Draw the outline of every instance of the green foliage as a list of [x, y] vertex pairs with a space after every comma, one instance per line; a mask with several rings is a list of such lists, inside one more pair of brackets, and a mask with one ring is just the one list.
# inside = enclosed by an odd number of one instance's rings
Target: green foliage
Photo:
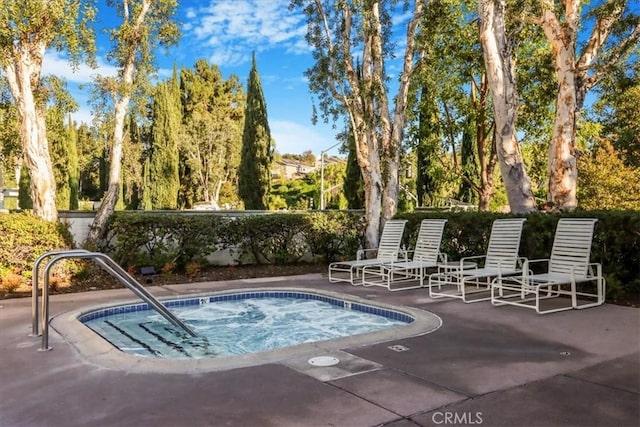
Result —
[[69, 210], [77, 210], [79, 206], [79, 170], [78, 157], [77, 136], [77, 132], [70, 117], [67, 127], [69, 139], [68, 140], [68, 184], [70, 192]]
[[[70, 233], [65, 224], [45, 221], [29, 213], [17, 213], [15, 214], [0, 214], [0, 281], [14, 284], [27, 285], [32, 277], [32, 270], [35, 260], [44, 253], [54, 250], [64, 250], [73, 248], [73, 241]], [[72, 263], [63, 262], [53, 267], [53, 274], [59, 278], [68, 279], [75, 269]]]
[[605, 75], [599, 90], [601, 96], [595, 105], [596, 120], [603, 125], [603, 134], [610, 138], [614, 147], [621, 155], [626, 165], [640, 167], [640, 108], [638, 108], [638, 99], [640, 99], [640, 61], [638, 60], [639, 48], [635, 54], [635, 63], [631, 66], [625, 65], [620, 67], [613, 72]]
[[[149, 161], [144, 152], [145, 146], [149, 146], [151, 137], [146, 134], [144, 126], [139, 125], [134, 114], [130, 112], [128, 122], [125, 131], [128, 136], [123, 139], [123, 150], [124, 154], [122, 164], [122, 181], [121, 194], [123, 209], [130, 210], [135, 210], [143, 208], [142, 202], [144, 189], [145, 178], [148, 178], [148, 170], [145, 176], [144, 166]], [[147, 196], [150, 197], [150, 191], [147, 191]]]
[[239, 170], [239, 194], [245, 205], [245, 209], [263, 210], [268, 208], [268, 198], [270, 190], [270, 170], [273, 154], [271, 136], [268, 122], [266, 105], [257, 68], [254, 53], [248, 84], [242, 147], [242, 152]]
[[357, 161], [355, 142], [352, 133], [350, 133], [348, 139], [348, 154], [343, 189], [344, 195], [347, 201], [347, 209], [363, 209], [365, 206], [365, 202], [364, 183], [361, 169]]
[[66, 98], [71, 96], [66, 90], [65, 85], [56, 79], [52, 79], [52, 83], [57, 89], [53, 91], [54, 95], [53, 104], [47, 111], [46, 121], [47, 125], [47, 136], [49, 143], [56, 187], [56, 205], [58, 209], [70, 209], [71, 203], [71, 181], [70, 177], [73, 173], [71, 170], [71, 147], [72, 141], [71, 130], [65, 126], [65, 115], [77, 109], [77, 104], [73, 101]]
[[302, 233], [305, 237], [310, 250], [313, 255], [319, 255], [327, 262], [337, 261], [339, 259], [354, 259], [358, 248], [363, 245], [364, 223], [361, 214], [336, 211], [316, 213], [311, 213], [305, 216], [308, 226], [303, 229]]
[[266, 264], [285, 264], [299, 261], [307, 254], [311, 254], [314, 260], [331, 260], [354, 257], [363, 240], [364, 226], [360, 213], [331, 212], [302, 214], [295, 213], [242, 216], [233, 220], [214, 214], [183, 215], [134, 212], [115, 212], [109, 225], [110, 240], [100, 249], [126, 268], [135, 270], [142, 266], [154, 266], [158, 271], [169, 264], [172, 271], [184, 271], [191, 262], [201, 266], [207, 264], [206, 257], [217, 250], [228, 248], [233, 251], [239, 251], [237, 261], [242, 262]]
[[21, 209], [33, 209], [33, 201], [31, 195], [31, 180], [28, 169], [29, 168], [23, 167], [20, 174], [19, 184], [18, 207]]
[[469, 129], [468, 127], [464, 129], [461, 145], [461, 158], [462, 178], [457, 198], [463, 202], [472, 203], [477, 202], [477, 194], [474, 190], [473, 185], [478, 176], [478, 170], [474, 146]]
[[179, 131], [181, 122], [180, 97], [177, 88], [173, 88], [171, 81], [161, 83], [157, 86], [153, 104], [151, 141], [149, 173], [148, 181], [151, 192], [151, 205], [153, 209], [177, 209], [179, 184], [178, 165], [178, 146], [180, 138]]
[[579, 158], [579, 175], [578, 198], [580, 207], [584, 209], [630, 209], [640, 211], [640, 167], [633, 167], [626, 164], [610, 142], [603, 140], [599, 145], [595, 147], [592, 153]]
[[239, 203], [236, 187], [242, 142], [242, 129], [244, 122], [245, 94], [237, 76], [233, 75], [228, 79], [224, 79], [218, 67], [200, 59], [195, 62], [194, 70], [182, 68], [180, 81], [183, 112], [180, 152], [180, 172], [181, 186], [179, 200], [180, 206], [190, 208], [197, 202], [208, 202], [219, 205], [226, 203], [236, 207]]
[[15, 169], [17, 162], [21, 157], [21, 144], [20, 131], [18, 119], [18, 111], [13, 101], [11, 94], [4, 78], [0, 75], [0, 163], [3, 186], [11, 188], [16, 188], [18, 184], [15, 175]]
[[98, 200], [102, 193], [100, 185], [100, 181], [101, 171], [100, 167], [103, 154], [103, 149], [99, 142], [95, 133], [95, 129], [90, 128], [87, 124], [83, 123], [77, 127], [77, 143], [78, 161], [80, 185], [80, 199]]
[[112, 217], [108, 226], [110, 238], [104, 246], [98, 249], [111, 255], [115, 261], [127, 268], [138, 268], [142, 266], [154, 266], [158, 271], [168, 263], [174, 266], [176, 270], [183, 272], [189, 262], [197, 262], [202, 265], [206, 264], [206, 256], [216, 251], [216, 246], [219, 242], [220, 231], [228, 221], [218, 216], [212, 215], [179, 215], [152, 213], [116, 212]]
[[316, 199], [318, 194], [319, 182], [315, 179], [318, 177], [314, 175], [310, 175], [304, 178], [289, 180], [282, 180], [274, 181], [271, 190], [270, 209], [277, 210], [281, 208], [288, 209], [298, 209], [302, 210], [311, 209], [309, 199]]
[[316, 158], [311, 150], [307, 150], [301, 154], [297, 154], [285, 153], [279, 156], [279, 160], [285, 159], [290, 160], [298, 161], [304, 164], [312, 166], [316, 165]]
[[304, 215], [283, 214], [281, 215], [250, 215], [239, 218], [235, 221], [234, 228], [237, 236], [241, 238], [240, 247], [252, 256], [254, 262], [260, 264], [285, 264], [297, 262], [308, 252], [309, 248], [302, 232], [308, 224]]

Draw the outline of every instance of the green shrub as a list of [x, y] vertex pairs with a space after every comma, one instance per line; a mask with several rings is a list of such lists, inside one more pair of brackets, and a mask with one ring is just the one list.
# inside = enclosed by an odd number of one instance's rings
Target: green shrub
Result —
[[237, 243], [245, 252], [251, 254], [255, 263], [260, 264], [285, 264], [297, 262], [310, 250], [302, 232], [308, 224], [303, 214], [274, 214], [272, 215], [256, 215], [244, 216], [236, 220], [233, 225], [236, 229]]
[[361, 213], [334, 211], [327, 211], [329, 212], [304, 214], [308, 224], [302, 231], [312, 254], [330, 262], [345, 258], [354, 258], [358, 248], [363, 246], [364, 222]]
[[[9, 214], [0, 214], [0, 265], [2, 273], [2, 284], [5, 289], [28, 285], [32, 278], [32, 270], [35, 260], [44, 253], [55, 250], [64, 250], [73, 248], [73, 239], [66, 225], [61, 223], [54, 223], [43, 220], [29, 213], [13, 213]], [[64, 261], [53, 266], [52, 275], [58, 277], [58, 280], [67, 281], [77, 268], [77, 263]], [[24, 280], [19, 280], [16, 276], [20, 277]]]
[[206, 256], [215, 252], [221, 236], [224, 232], [220, 231], [229, 220], [216, 215], [176, 215], [168, 213], [117, 212], [110, 218], [109, 229], [109, 238], [104, 246], [98, 249], [108, 254], [117, 262], [125, 268], [147, 266], [152, 266], [159, 270], [172, 266], [172, 271], [183, 272], [190, 262], [196, 262], [206, 266]]
[[[192, 275], [207, 264], [206, 257], [220, 249], [235, 248], [241, 251], [242, 262], [281, 264], [299, 262], [307, 253], [312, 256], [311, 261], [331, 262], [340, 259], [354, 259], [356, 251], [363, 243], [365, 225], [361, 212], [329, 211], [304, 213], [280, 213], [241, 216], [233, 220], [214, 213], [193, 215], [145, 212], [116, 212], [109, 221], [109, 241], [100, 249], [132, 273], [142, 266], [152, 266], [159, 272], [170, 274], [182, 272]], [[535, 213], [526, 216], [519, 255], [532, 259], [549, 258], [557, 221], [562, 217], [591, 217], [597, 220], [590, 261], [601, 263], [607, 283], [607, 300], [638, 300], [640, 293], [640, 211], [579, 211], [562, 214]], [[72, 238], [65, 225], [43, 221], [27, 213], [0, 215], [0, 284], [6, 292], [29, 283], [34, 260], [44, 252], [72, 248]], [[413, 249], [421, 220], [427, 218], [447, 218], [441, 249], [452, 260], [485, 253], [493, 220], [510, 216], [505, 214], [470, 212], [419, 212], [397, 216], [408, 220], [402, 246]], [[87, 275], [93, 270], [77, 267], [84, 265], [65, 262], [55, 266], [54, 274], [59, 280], [72, 274]]]

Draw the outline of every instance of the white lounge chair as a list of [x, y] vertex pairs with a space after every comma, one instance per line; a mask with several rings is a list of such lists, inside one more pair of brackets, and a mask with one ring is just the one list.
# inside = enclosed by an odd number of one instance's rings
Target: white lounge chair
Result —
[[[331, 263], [328, 270], [330, 282], [336, 282], [345, 281], [355, 285], [361, 285], [360, 275], [361, 269], [368, 265], [374, 265], [397, 260], [400, 252], [401, 240], [407, 220], [390, 220], [385, 223], [378, 248], [359, 250], [357, 254], [357, 259], [349, 261], [339, 261]], [[375, 258], [367, 259], [366, 255], [370, 252], [375, 252]]]
[[[377, 265], [365, 266], [362, 271], [362, 285], [367, 286], [384, 286], [390, 291], [403, 290], [419, 288], [424, 286], [424, 278], [427, 270], [437, 267], [438, 262], [446, 262], [446, 255], [440, 252], [440, 247], [444, 229], [447, 219], [424, 219], [421, 223], [414, 250], [412, 260], [393, 261]], [[396, 286], [394, 285], [409, 283], [405, 286]]]
[[[537, 313], [542, 314], [572, 309], [580, 309], [602, 305], [605, 299], [605, 280], [602, 274], [601, 264], [589, 262], [594, 229], [597, 219], [563, 218], [558, 221], [550, 258], [525, 261], [522, 276], [496, 278], [492, 286], [492, 305], [508, 304], [535, 309]], [[595, 282], [596, 293], [578, 291], [577, 284], [582, 282]], [[530, 269], [532, 264], [546, 263], [548, 268], [546, 273], [534, 274]], [[541, 310], [540, 301], [555, 298], [547, 309]], [[580, 303], [577, 297], [586, 298], [588, 302]], [[560, 296], [567, 296], [570, 298], [556, 298]]]
[[[461, 299], [466, 303], [490, 300], [491, 283], [493, 279], [520, 273], [522, 261], [518, 255], [523, 225], [526, 219], [521, 218], [495, 220], [493, 224], [486, 255], [465, 257], [455, 262], [440, 264], [437, 272], [429, 275], [429, 293], [432, 298], [448, 297]], [[483, 294], [478, 296], [473, 294]]]

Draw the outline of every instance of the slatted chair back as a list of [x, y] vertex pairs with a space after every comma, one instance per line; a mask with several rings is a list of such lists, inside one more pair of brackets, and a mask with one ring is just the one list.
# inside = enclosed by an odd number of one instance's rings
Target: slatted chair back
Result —
[[434, 264], [438, 263], [438, 257], [444, 229], [447, 219], [424, 219], [421, 223], [419, 232], [417, 238], [413, 256], [413, 261], [417, 261], [425, 263]]
[[378, 248], [376, 259], [385, 262], [395, 261], [400, 250], [401, 240], [407, 220], [401, 220], [395, 219], [393, 220], [388, 220], [384, 225]]
[[523, 225], [526, 219], [522, 218], [512, 218], [508, 219], [496, 219], [493, 224], [486, 256], [485, 264], [485, 268], [515, 269], [517, 264], [520, 243]]
[[554, 239], [552, 250], [549, 261], [549, 273], [554, 273], [567, 274], [573, 271], [577, 278], [585, 278], [587, 275], [594, 230], [597, 219], [583, 218], [563, 218], [558, 221]]

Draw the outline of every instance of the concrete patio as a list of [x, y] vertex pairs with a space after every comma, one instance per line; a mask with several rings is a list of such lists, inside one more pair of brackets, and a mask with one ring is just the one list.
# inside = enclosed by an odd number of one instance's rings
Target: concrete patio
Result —
[[[490, 303], [465, 304], [458, 300], [432, 300], [425, 289], [393, 292], [381, 288], [331, 284], [321, 275], [178, 285], [149, 288], [155, 296], [173, 296], [237, 288], [276, 287], [320, 288], [399, 306], [408, 306], [435, 313], [444, 324], [433, 333], [368, 345], [342, 348], [331, 353], [342, 361], [337, 369], [311, 368], [304, 362], [315, 353], [263, 365], [220, 371], [181, 374], [157, 372], [138, 373], [123, 369], [109, 369], [91, 363], [53, 329], [50, 333], [51, 352], [39, 352], [40, 340], [31, 336], [31, 299], [0, 300], [0, 426], [380, 426], [482, 425], [487, 426], [640, 426], [640, 309], [612, 305], [540, 316], [533, 311], [514, 307], [492, 307]], [[51, 302], [51, 316], [94, 305], [131, 300], [131, 293], [124, 289], [53, 296]]]

